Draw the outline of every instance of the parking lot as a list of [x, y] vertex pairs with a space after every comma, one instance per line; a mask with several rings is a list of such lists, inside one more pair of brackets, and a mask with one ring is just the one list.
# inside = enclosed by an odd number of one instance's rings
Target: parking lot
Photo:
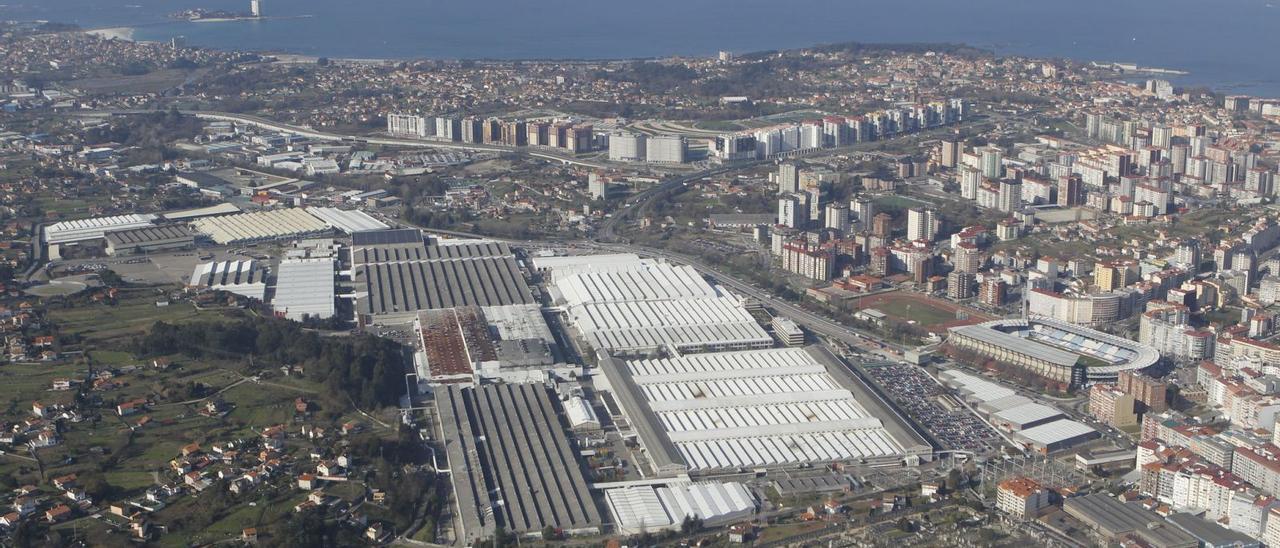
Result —
[[892, 363], [867, 364], [863, 367], [885, 393], [921, 426], [928, 430], [946, 449], [963, 450], [983, 454], [995, 451], [1001, 444], [1001, 437], [978, 417], [961, 405], [921, 367]]

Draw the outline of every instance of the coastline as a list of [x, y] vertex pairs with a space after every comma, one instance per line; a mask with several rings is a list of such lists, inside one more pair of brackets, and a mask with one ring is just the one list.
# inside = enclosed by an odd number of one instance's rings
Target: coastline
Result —
[[[1247, 80], [1243, 81], [1227, 81], [1217, 80], [1207, 83], [1192, 70], [1165, 66], [1148, 66], [1130, 62], [1073, 58], [1078, 62], [1117, 71], [1119, 78], [1127, 80], [1138, 78], [1166, 78], [1181, 88], [1202, 87], [1222, 93], [1245, 94], [1261, 98], [1280, 98], [1280, 89], [1274, 89], [1272, 84]], [[418, 56], [409, 57], [391, 56], [386, 57], [364, 56], [326, 56], [290, 48], [272, 49], [259, 49], [238, 47], [231, 50], [255, 53], [276, 58], [276, 62], [283, 64], [312, 64], [324, 56], [336, 63], [377, 65], [424, 60], [468, 60], [469, 58]], [[136, 42], [155, 41], [148, 34], [148, 27], [171, 25], [176, 22], [166, 22], [90, 29], [79, 31], [106, 39], [113, 39]], [[554, 61], [567, 63], [620, 62], [663, 59], [663, 57], [591, 58], [546, 58], [532, 57], [512, 59], [478, 57], [469, 59], [476, 62], [543, 61]], [[203, 22], [230, 22], [304, 18], [314, 17], [308, 14], [299, 16], [265, 17], [257, 19], [207, 20]], [[1009, 56], [1028, 57], [1010, 50], [991, 53], [997, 56]], [[227, 49], [221, 47], [195, 44], [191, 47], [207, 47], [213, 49]], [[200, 22], [183, 20], [175, 23], [192, 24]], [[678, 55], [672, 57], [699, 57], [696, 55]]]

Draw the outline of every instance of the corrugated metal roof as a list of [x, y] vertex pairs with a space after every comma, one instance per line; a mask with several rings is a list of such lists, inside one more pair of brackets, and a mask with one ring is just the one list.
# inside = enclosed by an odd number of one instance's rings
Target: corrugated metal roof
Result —
[[275, 295], [272, 301], [273, 308], [290, 319], [300, 320], [307, 316], [323, 319], [333, 317], [336, 311], [335, 296], [335, 261], [331, 258], [307, 258], [303, 259], [287, 259], [281, 262], [278, 269]]
[[1063, 419], [1017, 432], [1017, 436], [1037, 445], [1047, 446], [1068, 441], [1087, 434], [1097, 433], [1094, 429], [1082, 423]]
[[92, 218], [58, 222], [44, 227], [44, 238], [46, 243], [53, 244], [70, 243], [104, 238], [106, 231], [121, 230], [151, 226], [157, 217], [151, 214], [131, 214], [117, 216]]
[[1063, 412], [1048, 406], [1036, 403], [1026, 403], [1021, 405], [1014, 407], [995, 413], [994, 417], [1000, 421], [1012, 424], [1020, 427], [1029, 424], [1046, 420], [1051, 418], [1063, 416]]
[[328, 207], [311, 207], [306, 210], [330, 227], [349, 234], [364, 232], [385, 230], [389, 228], [386, 224], [362, 211], [356, 210], [345, 210]]

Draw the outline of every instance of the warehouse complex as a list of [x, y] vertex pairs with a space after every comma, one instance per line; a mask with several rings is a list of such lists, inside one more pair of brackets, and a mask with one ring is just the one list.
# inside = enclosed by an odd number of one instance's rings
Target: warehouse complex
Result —
[[[591, 267], [589, 255], [575, 263], [564, 262], [549, 270], [556, 281], [549, 289], [555, 301], [567, 315], [571, 324], [590, 347], [617, 355], [648, 355], [663, 350], [680, 353], [741, 350], [767, 348], [773, 345], [773, 339], [746, 309], [739, 298], [710, 284], [691, 267], [622, 257], [602, 263], [599, 269]], [[575, 273], [564, 275], [558, 269], [572, 269]]]
[[658, 474], [735, 472], [744, 469], [766, 469], [807, 464], [842, 462], [876, 465], [898, 465], [928, 457], [933, 448], [828, 350], [817, 347], [773, 349], [695, 355], [673, 358], [626, 361], [605, 356], [601, 365], [609, 388]]
[[[369, 237], [355, 240], [352, 251], [353, 277], [356, 286], [357, 314], [370, 321], [390, 322], [415, 320], [417, 311], [467, 306], [500, 306], [535, 303], [532, 294], [516, 262], [515, 255], [506, 244], [482, 242], [426, 244], [420, 237], [414, 238], [407, 231], [386, 231], [390, 233], [369, 232]], [[388, 243], [376, 243], [380, 238]]]
[[[136, 214], [58, 222], [45, 228], [43, 238], [55, 258], [60, 246], [107, 239], [108, 255], [127, 254], [138, 248], [146, 252], [176, 249], [194, 244], [177, 231], [184, 230], [186, 222], [201, 235], [220, 245], [224, 245], [304, 237], [335, 231], [351, 234], [390, 229], [386, 224], [362, 211], [323, 207], [274, 209], [245, 213], [232, 204], [223, 203], [215, 206], [162, 215]], [[155, 226], [162, 219], [172, 224]]]
[[603, 522], [601, 513], [589, 490], [581, 465], [559, 417], [558, 402], [543, 385], [531, 384], [500, 384], [475, 387], [451, 386], [438, 391], [435, 403], [439, 417], [461, 529], [455, 533], [461, 543], [469, 545], [476, 540], [489, 537], [500, 528], [519, 535], [539, 535], [547, 525], [574, 534], [599, 532]]
[[555, 283], [557, 279], [585, 272], [597, 272], [633, 270], [640, 263], [650, 263], [654, 261], [642, 259], [637, 255], [632, 253], [611, 254], [534, 257], [530, 260], [534, 270], [542, 276], [547, 283]]
[[954, 348], [975, 353], [982, 357], [1029, 370], [1046, 379], [1074, 386], [1081, 386], [1095, 382], [1114, 382], [1121, 371], [1145, 369], [1156, 364], [1161, 356], [1152, 347], [1081, 326], [1043, 317], [1033, 317], [1029, 319], [1001, 319], [974, 325], [949, 328], [947, 344]]
[[1193, 547], [1201, 545], [1198, 540], [1173, 523], [1167, 522], [1158, 514], [1144, 508], [1137, 502], [1124, 502], [1104, 493], [1096, 493], [1088, 495], [1068, 498], [1063, 501], [1063, 511], [1093, 529], [1108, 543], [1119, 542], [1127, 536], [1135, 537], [1150, 546]]

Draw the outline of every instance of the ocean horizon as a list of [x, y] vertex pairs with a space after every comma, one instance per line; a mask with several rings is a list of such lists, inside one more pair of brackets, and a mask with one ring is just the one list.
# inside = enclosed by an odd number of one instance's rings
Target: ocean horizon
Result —
[[217, 22], [193, 22], [169, 18], [174, 12], [197, 8], [247, 13], [249, 0], [26, 0], [0, 6], [0, 19], [73, 23], [87, 29], [127, 27], [126, 34], [135, 40], [164, 41], [181, 36], [188, 45], [230, 50], [263, 51], [319, 57], [369, 59], [619, 59], [714, 55], [721, 50], [741, 53], [845, 42], [965, 44], [999, 54], [1127, 63], [1188, 73], [1167, 77], [1177, 85], [1208, 87], [1221, 92], [1280, 98], [1280, 63], [1259, 62], [1266, 52], [1280, 51], [1280, 9], [1266, 0], [1079, 0], [1065, 4], [1022, 0], [794, 0], [784, 3], [755, 0], [652, 0], [646, 3], [603, 3], [578, 0], [455, 2], [432, 0], [262, 0], [265, 19]]

